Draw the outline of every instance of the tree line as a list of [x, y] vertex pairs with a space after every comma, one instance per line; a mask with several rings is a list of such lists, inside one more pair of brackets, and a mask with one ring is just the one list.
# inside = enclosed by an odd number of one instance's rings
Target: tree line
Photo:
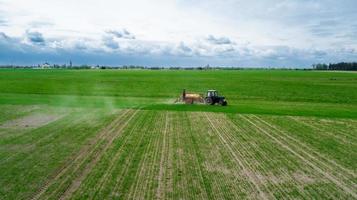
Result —
[[316, 70], [327, 70], [344, 71], [357, 71], [357, 62], [340, 62], [342, 63], [338, 63], [332, 64], [333, 63], [327, 64], [314, 64], [313, 67]]

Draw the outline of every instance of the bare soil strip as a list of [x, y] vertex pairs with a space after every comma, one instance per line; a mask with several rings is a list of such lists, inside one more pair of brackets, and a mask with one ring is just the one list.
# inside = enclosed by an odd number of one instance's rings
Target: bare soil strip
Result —
[[[34, 148], [34, 149], [39, 150], [37, 149], [36, 149], [37, 145], [52, 137], [58, 132], [54, 131], [50, 131], [48, 134], [39, 136], [40, 137], [34, 137], [31, 132], [28, 134], [27, 135], [27, 131], [26, 131], [20, 135], [18, 135], [17, 134], [16, 139], [21, 137], [22, 140], [24, 135], [25, 138], [26, 136], [26, 143], [27, 143], [31, 144]], [[0, 159], [0, 165], [7, 162], [11, 162], [11, 160], [16, 159], [21, 153], [22, 152], [17, 152], [9, 156], [5, 157], [4, 159]], [[62, 128], [66, 128], [73, 125], [82, 120], [83, 119], [78, 118], [70, 122], [67, 119], [68, 123], [66, 123], [66, 125], [60, 127]], [[32, 159], [32, 156], [35, 154], [29, 154], [29, 156], [24, 159], [20, 162], [19, 162], [16, 164], [20, 166], [24, 163], [26, 163], [26, 161]], [[64, 115], [62, 117], [43, 126], [49, 125], [50, 123], [54, 123], [62, 119], [63, 118], [65, 118]], [[36, 131], [36, 129], [32, 129], [34, 130], [27, 130], [29, 131]], [[36, 127], [39, 129], [42, 127]], [[54, 127], [53, 129], [56, 128], [58, 127]]]
[[286, 141], [281, 137], [280, 136], [280, 140], [275, 136], [272, 135], [261, 127], [254, 123], [250, 118], [246, 117], [245, 118], [246, 120], [263, 133], [268, 136], [278, 144], [290, 152], [303, 161], [308, 164], [315, 169], [318, 173], [322, 174], [328, 179], [334, 183], [339, 187], [352, 196], [352, 197], [357, 198], [357, 193], [356, 195], [355, 189], [352, 189], [347, 186], [336, 177], [334, 176], [329, 172], [327, 172], [319, 167], [315, 164], [304, 157], [310, 155], [306, 152], [304, 156], [298, 153], [290, 147], [293, 144]]
[[[303, 152], [309, 155], [309, 157], [310, 157], [318, 162], [321, 162], [320, 165], [325, 166], [330, 169], [333, 167], [337, 168], [339, 170], [332, 170], [339, 174], [337, 175], [340, 176], [347, 178], [345, 179], [350, 179], [352, 175], [352, 177], [357, 177], [357, 175], [352, 171], [339, 164], [333, 160], [329, 159], [328, 157], [321, 154], [315, 150], [314, 150], [305, 144], [294, 137], [290, 136], [294, 134], [291, 134], [287, 133], [270, 123], [254, 115], [253, 116], [253, 117], [260, 121], [260, 122], [286, 136], [285, 139], [289, 139], [297, 144], [301, 147], [303, 147], [304, 148], [300, 148]], [[308, 152], [304, 151], [304, 149], [308, 150]], [[326, 162], [327, 163], [329, 164], [327, 166]], [[321, 161], [323, 160], [324, 162]]]
[[217, 128], [212, 122], [210, 118], [208, 116], [206, 112], [205, 115], [212, 128], [214, 129], [221, 140], [221, 141], [231, 153], [238, 165], [243, 169], [243, 173], [244, 173], [246, 177], [248, 177], [251, 182], [255, 187], [257, 190], [258, 194], [261, 199], [268, 199], [268, 198], [267, 194], [264, 193], [260, 187], [261, 187], [259, 183], [258, 177], [254, 174], [250, 173], [246, 173], [249, 171], [235, 152], [232, 148], [231, 145], [229, 145], [226, 139], [222, 137], [222, 136]]
[[0, 128], [20, 129], [31, 129], [43, 126], [59, 119], [63, 117], [63, 115], [48, 114], [44, 114], [36, 113], [38, 114], [33, 114], [29, 115], [6, 122], [1, 125], [0, 124]]
[[70, 186], [63, 194], [60, 198], [61, 199], [68, 199], [79, 187], [82, 182], [87, 176], [92, 169], [111, 145], [112, 145], [113, 141], [116, 139], [132, 120], [136, 115], [139, 111], [140, 110], [136, 110], [130, 117], [119, 129], [115, 130], [116, 134], [109, 138], [106, 139], [110, 140], [105, 144], [104, 148], [99, 151], [95, 154], [94, 159], [89, 162], [84, 169], [84, 171], [80, 172], [79, 171], [80, 175], [74, 180]]
[[32, 199], [40, 199], [41, 196], [46, 192], [49, 187], [55, 183], [65, 174], [72, 168], [74, 167], [75, 163], [85, 159], [94, 146], [96, 146], [100, 139], [104, 137], [108, 132], [110, 130], [131, 110], [126, 110], [112, 122], [107, 126], [98, 134], [92, 139], [89, 141], [88, 145], [84, 146], [77, 154], [75, 154], [70, 158], [57, 170], [51, 175], [38, 192], [35, 193]]

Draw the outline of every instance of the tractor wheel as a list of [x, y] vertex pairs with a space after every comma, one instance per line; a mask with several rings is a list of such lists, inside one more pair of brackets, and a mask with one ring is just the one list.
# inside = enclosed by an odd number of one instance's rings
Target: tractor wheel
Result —
[[227, 102], [223, 100], [220, 100], [219, 103], [221, 106], [227, 106]]
[[206, 104], [213, 105], [214, 105], [214, 103], [212, 99], [213, 98], [206, 98]]

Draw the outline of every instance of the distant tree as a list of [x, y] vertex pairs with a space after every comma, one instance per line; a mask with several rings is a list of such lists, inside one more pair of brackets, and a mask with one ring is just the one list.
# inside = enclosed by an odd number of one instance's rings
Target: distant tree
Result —
[[346, 71], [357, 71], [357, 62], [352, 62], [348, 63], [346, 62], [340, 62], [342, 63], [337, 63], [333, 64], [331, 62], [329, 65], [325, 64], [314, 64], [313, 67], [316, 70], [330, 70], [335, 71], [333, 70]]

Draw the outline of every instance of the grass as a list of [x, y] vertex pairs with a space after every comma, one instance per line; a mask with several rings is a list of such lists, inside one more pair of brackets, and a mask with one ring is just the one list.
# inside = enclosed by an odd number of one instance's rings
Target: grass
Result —
[[[305, 71], [268, 71], [260, 70], [238, 71], [121, 71], [107, 70], [103, 71], [89, 70], [0, 70], [0, 199], [200, 199], [278, 199], [282, 198], [301, 199], [357, 199], [357, 155], [355, 151], [357, 144], [357, 73], [336, 73]], [[226, 96], [229, 102], [227, 107], [213, 106], [172, 104], [183, 88], [200, 93], [213, 87]], [[35, 125], [40, 115], [49, 121], [38, 122], [38, 126], [27, 126], [26, 123]]]
[[[295, 115], [357, 118], [357, 74], [353, 73], [316, 72], [312, 71], [253, 70], [233, 71], [180, 71], [110, 70], [32, 70], [2, 69], [0, 73], [0, 104], [11, 104], [24, 105], [43, 104], [64, 107], [104, 107], [111, 108], [142, 107], [152, 110], [180, 110], [186, 111], [203, 110], [223, 112], [258, 113], [286, 115]], [[216, 89], [228, 99], [230, 107], [225, 108], [212, 108], [195, 106], [171, 105], [181, 93], [184, 88], [190, 91], [203, 93], [208, 89]]]

